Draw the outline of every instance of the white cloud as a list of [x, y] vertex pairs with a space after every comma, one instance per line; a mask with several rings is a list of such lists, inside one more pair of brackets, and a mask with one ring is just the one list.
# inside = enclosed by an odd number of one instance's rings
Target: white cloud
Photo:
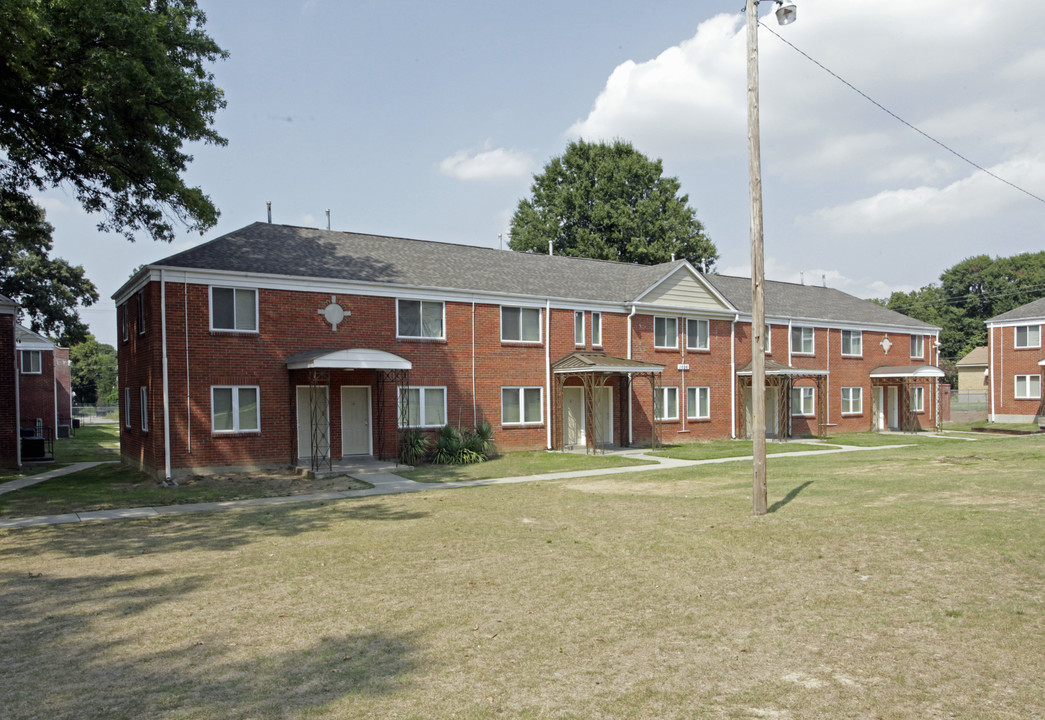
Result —
[[490, 180], [522, 177], [530, 174], [534, 166], [534, 161], [530, 156], [523, 152], [501, 148], [483, 150], [475, 153], [465, 150], [460, 151], [440, 162], [439, 169], [442, 174], [459, 180]]

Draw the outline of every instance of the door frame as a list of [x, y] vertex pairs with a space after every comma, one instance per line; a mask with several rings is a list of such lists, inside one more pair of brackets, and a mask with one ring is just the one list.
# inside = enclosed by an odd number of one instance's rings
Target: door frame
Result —
[[[342, 444], [341, 453], [342, 457], [349, 456], [356, 456], [364, 454], [373, 456], [373, 413], [371, 389], [370, 385], [341, 385], [341, 434]], [[345, 391], [351, 389], [359, 389], [361, 388], [366, 390], [366, 404], [367, 414], [366, 423], [368, 439], [366, 453], [347, 453], [346, 441], [347, 433], [345, 432], [346, 422], [346, 414]]]
[[[563, 431], [562, 438], [564, 446], [569, 445], [582, 445], [586, 444], [587, 424], [584, 390], [583, 386], [563, 386], [563, 404], [562, 413]], [[574, 443], [568, 442], [566, 435], [568, 426], [566, 408], [566, 397], [568, 392], [571, 393], [576, 392], [580, 398], [579, 414], [580, 420], [580, 424], [577, 438]]]
[[[328, 385], [320, 385], [316, 386], [299, 384], [295, 386], [295, 418], [296, 432], [295, 439], [298, 453], [296, 457], [300, 459], [308, 458], [312, 458], [311, 451], [311, 411], [309, 414], [309, 426], [308, 431], [310, 440], [306, 448], [301, 448], [301, 419], [300, 415], [301, 407], [301, 391], [306, 390], [306, 398], [311, 387], [315, 387], [322, 390], [325, 396], [326, 401], [327, 441], [327, 453], [326, 457], [330, 457], [331, 450], [330, 435], [330, 390]], [[303, 454], [303, 449], [308, 449], [310, 454]]]

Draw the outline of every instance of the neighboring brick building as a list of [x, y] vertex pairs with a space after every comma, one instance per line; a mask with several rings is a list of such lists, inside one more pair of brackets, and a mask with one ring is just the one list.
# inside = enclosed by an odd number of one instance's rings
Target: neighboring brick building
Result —
[[988, 344], [989, 419], [993, 422], [1045, 422], [1045, 402], [1042, 391], [1042, 376], [1045, 365], [1045, 351], [1042, 344], [1042, 331], [1045, 324], [1045, 297], [986, 320]]
[[20, 381], [19, 392], [20, 424], [22, 428], [35, 428], [42, 437], [56, 438], [71, 426], [72, 407], [71, 384], [71, 370], [68, 349], [59, 347], [45, 337], [22, 326], [16, 326], [17, 363]]
[[[257, 223], [143, 268], [113, 296], [118, 308], [122, 451], [124, 460], [162, 477], [219, 468], [286, 464], [317, 456], [395, 455], [400, 428], [491, 423], [500, 449], [650, 443], [656, 428], [663, 442], [744, 435], [750, 359], [750, 279], [701, 274], [685, 261], [645, 266]], [[833, 289], [769, 282], [766, 287], [766, 317], [771, 327], [770, 432], [780, 435], [936, 426], [936, 328]]]
[[19, 305], [5, 296], [0, 295], [0, 467], [7, 469], [17, 468], [21, 466], [19, 435], [18, 400], [18, 381], [19, 375], [16, 354], [16, 322]]

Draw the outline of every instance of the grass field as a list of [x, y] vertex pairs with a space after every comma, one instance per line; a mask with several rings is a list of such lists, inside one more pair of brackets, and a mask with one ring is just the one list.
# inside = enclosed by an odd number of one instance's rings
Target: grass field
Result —
[[0, 531], [0, 593], [4, 608], [0, 671], [4, 718], [780, 718], [1020, 718], [1045, 718], [1045, 438], [1030, 437], [941, 442], [841, 454], [768, 459], [770, 515], [752, 517], [749, 462], [457, 490], [245, 511]]

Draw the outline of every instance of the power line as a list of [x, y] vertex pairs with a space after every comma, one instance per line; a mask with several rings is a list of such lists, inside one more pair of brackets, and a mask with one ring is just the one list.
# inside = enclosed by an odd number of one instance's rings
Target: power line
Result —
[[[956, 305], [970, 300], [970, 295], [965, 295], [939, 299], [941, 300], [926, 300], [914, 302], [890, 308], [899, 312], [916, 308], [922, 308], [947, 305]], [[994, 299], [1027, 293], [1045, 292], [1045, 284], [1041, 285], [1036, 285], [1005, 292], [989, 293], [973, 296], [973, 299]]]
[[1045, 198], [1035, 194], [1023, 188], [985, 168], [904, 119], [878, 102], [796, 46], [777, 33], [769, 26], [759, 23], [761, 27], [771, 33], [782, 42], [883, 111], [898, 121], [944, 149], [953, 155], [975, 168], [1040, 202], [1045, 204]]

